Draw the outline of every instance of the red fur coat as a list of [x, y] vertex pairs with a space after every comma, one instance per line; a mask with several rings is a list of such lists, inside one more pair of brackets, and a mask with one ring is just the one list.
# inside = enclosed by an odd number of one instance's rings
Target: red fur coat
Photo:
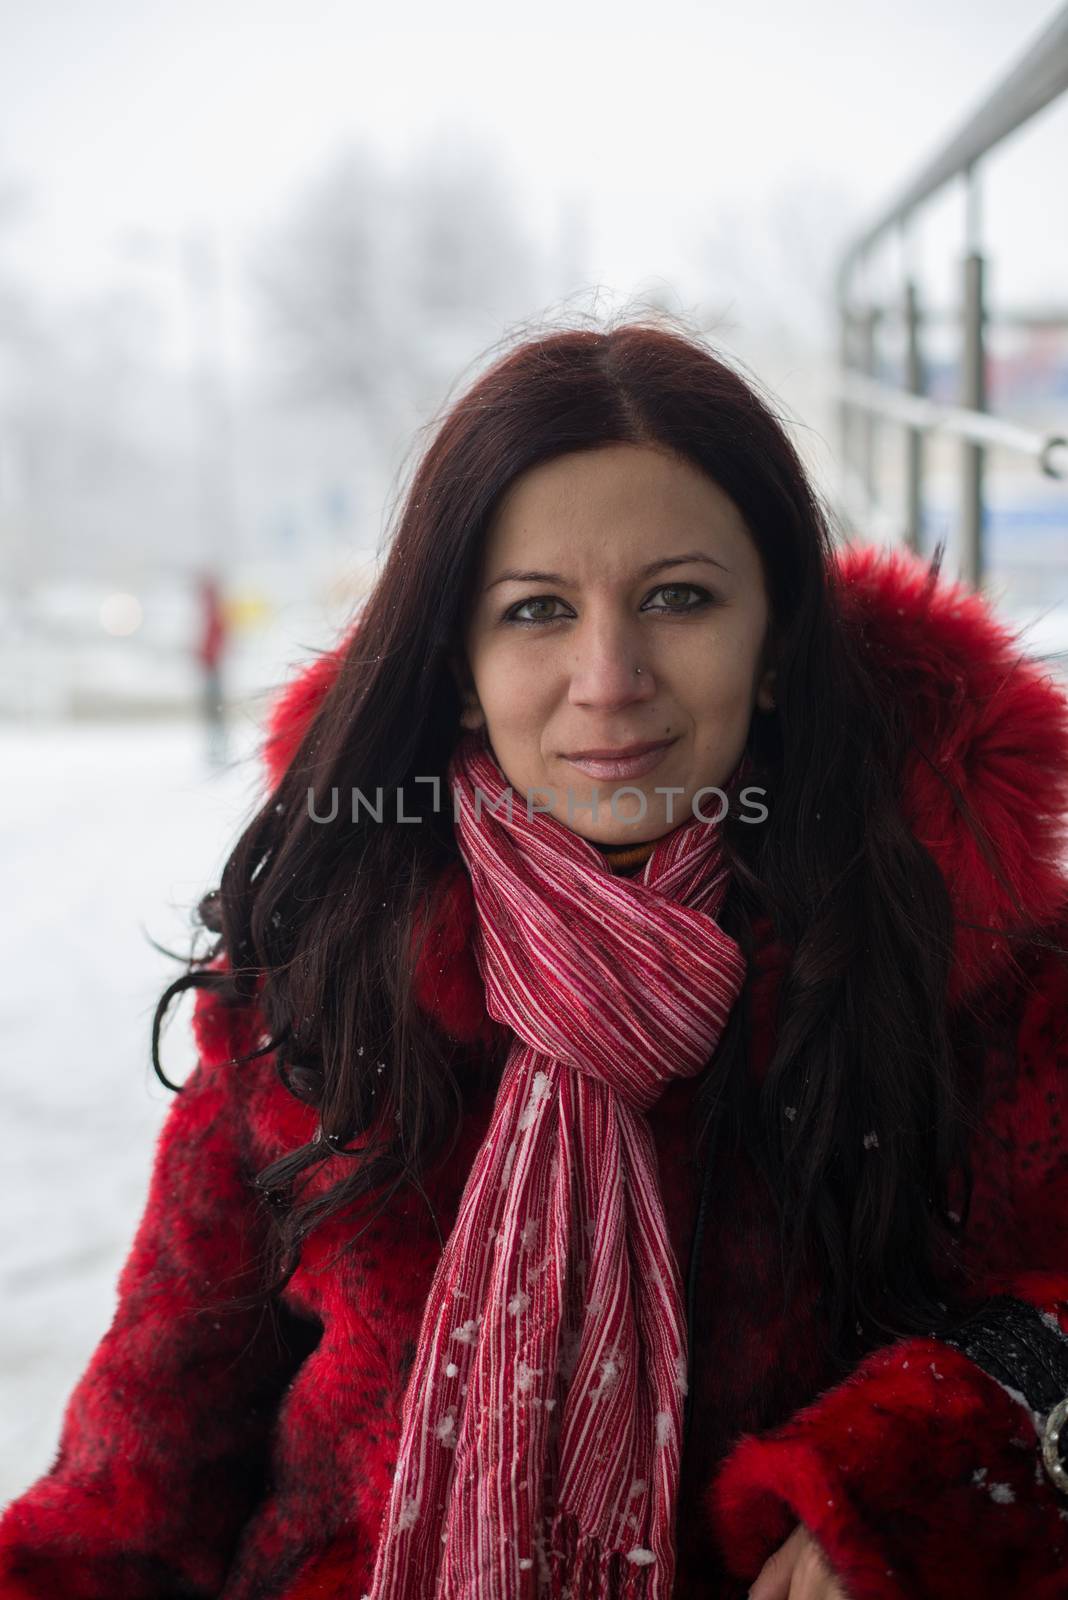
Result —
[[[355, 1600], [366, 1586], [397, 1447], [400, 1410], [423, 1302], [440, 1249], [425, 1206], [409, 1192], [364, 1235], [360, 1249], [334, 1262], [345, 1224], [333, 1222], [315, 1232], [274, 1318], [204, 1309], [223, 1294], [250, 1287], [249, 1265], [266, 1226], [248, 1179], [313, 1133], [316, 1114], [282, 1089], [267, 1058], [233, 1069], [228, 1059], [257, 1043], [258, 1018], [200, 995], [194, 1021], [200, 1061], [162, 1128], [146, 1210], [121, 1276], [116, 1316], [69, 1401], [55, 1464], [0, 1519], [0, 1596], [5, 1600]], [[696, 1317], [696, 1408], [680, 1498], [678, 1596], [737, 1597], [799, 1520], [816, 1536], [853, 1600], [1045, 1600], [1068, 1595], [1068, 1504], [1043, 1476], [1031, 1411], [961, 1353], [926, 1337], [895, 1341], [866, 1356], [844, 1382], [829, 1383], [813, 1363], [803, 1321], [778, 1317], [773, 1220], [744, 1163], [733, 1176], [731, 1213], [708, 1220]], [[1068, 943], [1068, 885], [1061, 866], [1068, 792], [1068, 702], [1038, 668], [1025, 662], [981, 602], [945, 582], [925, 592], [924, 568], [910, 558], [852, 546], [836, 558], [848, 613], [890, 694], [905, 697], [922, 754], [906, 776], [908, 820], [942, 868], [959, 920], [953, 979], [954, 1003], [992, 996], [1016, 1049], [987, 1049], [986, 1107], [967, 1244], [989, 1290], [1006, 1288], [1035, 1302], [1068, 1333], [1068, 981], [1050, 955], [1013, 960], [1006, 943], [975, 930], [1013, 915], [981, 849], [960, 825], [932, 768], [958, 786], [991, 839], [1002, 874], [1035, 922]], [[419, 999], [452, 1037], [477, 1045], [491, 1030], [469, 946], [471, 903], [463, 869], [453, 869], [443, 888], [433, 947], [419, 975]], [[651, 1111], [669, 1223], [684, 1271], [697, 1199], [688, 1156], [693, 1082], [673, 1085]], [[302, 672], [276, 705], [266, 752], [271, 779], [277, 779], [337, 667], [337, 651]], [[493, 1103], [491, 1087], [473, 1094], [460, 1145], [426, 1183], [446, 1235]], [[768, 1060], [772, 1003], [783, 953], [767, 944], [755, 960], [754, 1071]]]

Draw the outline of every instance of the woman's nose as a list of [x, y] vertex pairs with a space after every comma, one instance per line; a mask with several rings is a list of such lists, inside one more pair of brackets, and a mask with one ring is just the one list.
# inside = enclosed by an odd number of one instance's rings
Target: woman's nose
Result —
[[643, 658], [640, 641], [625, 632], [611, 631], [592, 634], [585, 640], [576, 640], [570, 682], [569, 700], [572, 704], [608, 709], [643, 701], [654, 696], [656, 691], [655, 680], [650, 662]]

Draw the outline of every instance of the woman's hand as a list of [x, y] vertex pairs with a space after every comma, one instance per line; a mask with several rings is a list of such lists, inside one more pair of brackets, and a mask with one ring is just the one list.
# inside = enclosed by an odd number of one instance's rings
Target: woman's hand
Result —
[[845, 1590], [839, 1584], [828, 1564], [821, 1548], [804, 1524], [800, 1522], [784, 1543], [766, 1561], [749, 1592], [750, 1600], [848, 1600]]

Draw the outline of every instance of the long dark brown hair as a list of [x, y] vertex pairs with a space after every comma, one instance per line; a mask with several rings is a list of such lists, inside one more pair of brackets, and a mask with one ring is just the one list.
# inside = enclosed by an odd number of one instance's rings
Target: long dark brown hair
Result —
[[[855, 1356], [857, 1332], [900, 1335], [935, 1325], [944, 1311], [942, 1267], [967, 1219], [969, 1106], [960, 1089], [960, 1048], [946, 1004], [954, 925], [946, 882], [902, 817], [901, 775], [911, 742], [904, 706], [873, 691], [868, 670], [839, 620], [828, 570], [834, 541], [826, 517], [771, 401], [697, 334], [657, 318], [527, 335], [495, 359], [438, 421], [401, 500], [381, 575], [363, 606], [338, 672], [278, 786], [245, 829], [200, 912], [215, 941], [161, 997], [154, 1022], [153, 1057], [159, 1075], [158, 1031], [170, 999], [188, 986], [213, 990], [226, 1003], [259, 1005], [276, 1071], [288, 1091], [319, 1109], [320, 1134], [257, 1174], [274, 1220], [271, 1295], [289, 1280], [312, 1228], [362, 1197], [388, 1198], [455, 1145], [464, 1112], [458, 1052], [415, 1002], [413, 937], [441, 869], [458, 859], [450, 814], [415, 777], [444, 774], [459, 728], [460, 698], [446, 661], [462, 639], [486, 531], [503, 494], [522, 472], [562, 454], [625, 442], [667, 447], [705, 472], [738, 506], [761, 557], [773, 623], [777, 710], [754, 718], [747, 747], [755, 782], [767, 788], [768, 820], [754, 827], [732, 809], [723, 826], [733, 879], [720, 919], [749, 955], [755, 918], [766, 917], [792, 956], [782, 987], [775, 1050], [761, 1086], [747, 1070], [747, 991], [735, 1009], [698, 1099], [697, 1150], [713, 1183], [715, 1149], [745, 1148], [777, 1200], [786, 1300], [804, 1263], [815, 1264], [843, 1367]], [[306, 796], [401, 790], [421, 825], [387, 826], [340, 806], [333, 825], [312, 820]], [[301, 1199], [310, 1174], [329, 1156], [350, 1149], [351, 1169], [324, 1193]], [[964, 1178], [962, 1220], [951, 1221], [951, 1176]], [[871, 1160], [864, 1138], [879, 1129], [879, 1159]]]

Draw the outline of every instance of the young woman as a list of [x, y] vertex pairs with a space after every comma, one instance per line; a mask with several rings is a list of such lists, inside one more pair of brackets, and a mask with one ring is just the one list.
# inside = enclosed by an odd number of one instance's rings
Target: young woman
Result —
[[69, 1403], [56, 1463], [0, 1522], [0, 1596], [7, 1600], [617, 1597], [838, 1600], [1062, 1595], [1068, 1556], [1068, 1495], [1055, 1402], [1068, 1394], [1068, 885], [1064, 873], [1068, 701], [975, 598], [907, 555], [834, 546], [798, 460], [770, 406], [696, 337], [664, 325], [626, 324], [530, 337], [502, 357], [450, 408], [415, 471], [380, 579], [347, 636], [290, 684], [270, 719], [265, 798], [200, 911], [215, 940], [161, 998], [153, 1044], [172, 996], [195, 986], [198, 1063], [162, 1131], [147, 1208], [119, 1285], [116, 1317]]

